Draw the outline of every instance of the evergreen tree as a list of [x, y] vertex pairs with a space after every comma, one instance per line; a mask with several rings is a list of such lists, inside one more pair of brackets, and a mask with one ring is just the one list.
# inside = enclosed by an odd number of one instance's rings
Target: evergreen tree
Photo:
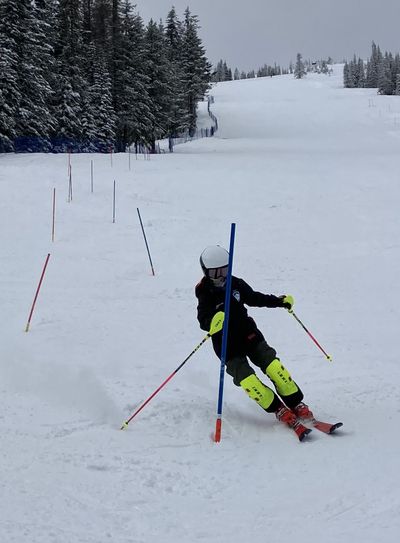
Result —
[[89, 46], [93, 41], [94, 19], [94, 13], [93, 15], [94, 7], [94, 0], [83, 0], [83, 39]]
[[379, 66], [382, 61], [382, 55], [380, 50], [378, 46], [372, 41], [372, 53], [370, 58], [367, 64], [367, 69], [365, 86], [368, 88], [374, 88], [378, 87], [378, 74]]
[[300, 79], [304, 77], [306, 74], [305, 66], [303, 62], [302, 57], [300, 53], [298, 53], [296, 58], [296, 62], [294, 70], [294, 76], [296, 79]]
[[275, 62], [274, 66], [270, 66], [266, 64], [258, 70], [257, 75], [257, 77], [270, 77], [281, 74], [281, 68]]
[[107, 58], [110, 60], [112, 48], [112, 9], [111, 0], [94, 0], [94, 3], [90, 5], [90, 9], [86, 2], [85, 17], [85, 30], [91, 32], [93, 40], [97, 49], [100, 49]]
[[355, 53], [351, 62], [350, 60], [349, 67], [349, 72], [351, 79], [351, 88], [357, 88], [360, 86], [359, 83], [360, 79], [359, 66]]
[[52, 94], [50, 100], [50, 107], [52, 118], [55, 123], [54, 101], [55, 103], [55, 91], [58, 85], [57, 76], [57, 63], [56, 58], [57, 36], [58, 25], [57, 20], [57, 16], [59, 4], [59, 0], [35, 0], [38, 14], [38, 19], [41, 30], [42, 37], [39, 37], [45, 49], [41, 54], [43, 58], [41, 63], [45, 66], [44, 73], [44, 77], [49, 84], [52, 90]]
[[[84, 104], [82, 122], [82, 132], [85, 145], [85, 150], [89, 151], [104, 152], [108, 152], [114, 144], [116, 135], [115, 131], [117, 120], [114, 110], [112, 97], [111, 80], [108, 71], [106, 60], [100, 57], [96, 56], [93, 61], [93, 65], [92, 82], [88, 89]], [[91, 50], [94, 51], [93, 45]]]
[[239, 80], [240, 78], [240, 73], [238, 69], [239, 68], [235, 68], [234, 75], [234, 80]]
[[391, 68], [392, 58], [391, 54], [386, 53], [378, 68], [378, 93], [381, 94], [390, 95], [394, 93], [395, 87], [392, 80], [392, 75]]
[[398, 73], [396, 77], [396, 81], [395, 94], [398, 96], [400, 96], [400, 73]]
[[85, 94], [88, 85], [84, 76], [85, 54], [83, 39], [83, 13], [81, 0], [60, 0], [58, 16], [58, 34], [56, 48], [56, 56], [58, 63], [58, 89], [56, 95], [57, 137], [56, 150], [65, 150], [70, 147], [74, 150], [80, 150], [81, 141], [83, 136], [81, 121]]
[[358, 75], [358, 87], [363, 88], [365, 87], [366, 82], [366, 78], [364, 61], [360, 58], [358, 60], [358, 71], [357, 69]]
[[226, 62], [225, 62], [221, 59], [217, 64], [217, 65], [212, 75], [212, 81], [216, 82], [220, 82], [225, 81], [227, 67], [226, 69]]
[[133, 12], [129, 0], [124, 0], [120, 9], [120, 37], [118, 53], [119, 60], [116, 71], [116, 84], [114, 88], [115, 95], [114, 100], [116, 113], [118, 118], [117, 133], [118, 149], [124, 151], [128, 145], [148, 142], [154, 126], [155, 116], [149, 87], [150, 83], [149, 70], [150, 72], [150, 61], [147, 57], [148, 53], [145, 31], [142, 19], [138, 14]]
[[188, 7], [185, 12], [182, 61], [183, 71], [183, 82], [185, 90], [187, 108], [189, 119], [189, 130], [192, 135], [195, 132], [197, 115], [197, 102], [203, 98], [209, 87], [211, 77], [210, 74], [211, 67], [206, 58], [204, 49], [201, 40], [198, 35], [198, 21], [196, 16], [191, 15]]
[[329, 73], [329, 71], [328, 62], [324, 60], [321, 63], [320, 73], [325, 74], [325, 75]]
[[17, 134], [16, 127], [16, 119], [21, 99], [21, 93], [19, 87], [18, 66], [19, 62], [18, 47], [23, 38], [19, 25], [19, 5], [13, 0], [3, 0], [0, 3], [0, 152], [5, 152], [14, 150], [14, 141]]
[[165, 34], [167, 39], [168, 49], [168, 56], [170, 61], [176, 62], [180, 62], [182, 57], [182, 39], [183, 31], [182, 24], [179, 20], [176, 11], [174, 7], [172, 7], [167, 16], [166, 23]]
[[[145, 31], [141, 18], [133, 12], [130, 0], [14, 0], [0, 0], [0, 151], [23, 150], [48, 150], [52, 142], [54, 151], [73, 150], [106, 150], [116, 141], [118, 150], [124, 150], [132, 143], [150, 143], [154, 150], [156, 139], [188, 130], [193, 134], [196, 124], [197, 104], [209, 88], [210, 70], [198, 32], [197, 18], [187, 8], [183, 24], [179, 20], [173, 7], [167, 15], [166, 27], [150, 22]], [[232, 80], [232, 71], [224, 62], [222, 66], [224, 80]]]
[[169, 132], [169, 137], [174, 137], [187, 130], [189, 126], [189, 120], [186, 102], [185, 90], [182, 83], [184, 77], [183, 64], [183, 27], [181, 22], [178, 18], [175, 10], [173, 7], [167, 15], [165, 33], [168, 50], [167, 51], [167, 56], [171, 70], [170, 74], [171, 99], [171, 106]]
[[[54, 125], [50, 109], [52, 91], [49, 80], [49, 75], [54, 69], [53, 51], [47, 40], [47, 3], [43, 0], [34, 4], [29, 0], [22, 0], [18, 2], [11, 2], [3, 0], [0, 5], [1, 12], [0, 43], [1, 50], [0, 61], [1, 65], [0, 78], [4, 78], [1, 87], [2, 112], [0, 116], [0, 125], [5, 125], [0, 130], [4, 135], [0, 138], [5, 141], [1, 147], [23, 151], [31, 151], [48, 150], [50, 133]], [[9, 94], [11, 89], [13, 96]]]
[[392, 84], [393, 94], [396, 94], [397, 80], [397, 76], [400, 72], [400, 56], [398, 52], [393, 58], [393, 54], [392, 56], [391, 63], [391, 74]]
[[49, 24], [51, 23], [51, 10], [54, 6], [52, 2], [40, 1], [34, 4], [29, 0], [22, 0], [17, 3], [21, 9], [21, 28], [24, 32], [24, 38], [20, 47], [20, 53], [19, 72], [21, 99], [16, 119], [19, 138], [18, 151], [45, 151], [50, 149], [50, 136], [56, 126], [51, 107], [52, 92], [51, 81], [54, 85], [53, 75], [55, 68], [54, 50], [48, 39], [52, 34]]
[[217, 64], [217, 65], [211, 77], [212, 81], [217, 82], [219, 82], [228, 81], [233, 79], [232, 75], [232, 71], [227, 65], [226, 61], [221, 59]]
[[147, 87], [151, 102], [152, 110], [154, 117], [151, 128], [147, 136], [147, 140], [151, 147], [152, 152], [155, 152], [155, 148], [156, 140], [166, 137], [168, 135], [171, 122], [171, 112], [170, 105], [172, 97], [172, 93], [169, 84], [169, 64], [167, 56], [167, 52], [166, 39], [164, 35], [163, 28], [151, 19], [146, 28], [147, 68], [148, 83]]
[[350, 70], [351, 70], [349, 63], [346, 61], [344, 65], [343, 76], [343, 83], [345, 88], [352, 88], [353, 86], [353, 78], [352, 78]]

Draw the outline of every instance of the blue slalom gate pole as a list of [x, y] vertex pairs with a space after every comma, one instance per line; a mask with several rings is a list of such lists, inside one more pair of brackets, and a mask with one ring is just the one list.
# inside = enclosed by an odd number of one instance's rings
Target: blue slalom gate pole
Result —
[[220, 374], [218, 401], [216, 425], [214, 439], [215, 442], [221, 442], [222, 420], [223, 397], [224, 381], [225, 369], [227, 350], [229, 319], [231, 292], [233, 260], [236, 223], [232, 223], [231, 226], [230, 240], [229, 255], [228, 272], [226, 286], [224, 311], [225, 315], [224, 319], [222, 341], [222, 348]]
[[153, 276], [155, 276], [155, 273], [152, 261], [148, 244], [144, 228], [142, 220], [140, 213], [139, 208], [137, 208], [137, 211], [141, 227], [145, 243], [149, 259]]

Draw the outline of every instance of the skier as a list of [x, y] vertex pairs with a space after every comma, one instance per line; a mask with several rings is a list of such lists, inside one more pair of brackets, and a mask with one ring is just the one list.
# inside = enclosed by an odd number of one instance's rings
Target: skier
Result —
[[[243, 279], [232, 276], [226, 366], [227, 373], [233, 377], [234, 384], [240, 387], [268, 413], [275, 413], [277, 419], [295, 430], [300, 440], [309, 432], [301, 423], [299, 419], [314, 420], [313, 414], [303, 401], [303, 392], [280, 361], [274, 348], [269, 345], [253, 319], [248, 314], [245, 306], [292, 309], [295, 301], [291, 295], [277, 296], [254, 291]], [[197, 317], [202, 329], [209, 332], [213, 319], [221, 319], [220, 330], [212, 335], [213, 348], [217, 356], [221, 359], [223, 314], [225, 298], [225, 287], [228, 270], [229, 253], [219, 245], [206, 248], [199, 257], [204, 276], [196, 286], [195, 293], [198, 300]], [[250, 365], [248, 359], [264, 373], [273, 383], [276, 393], [259, 379]]]

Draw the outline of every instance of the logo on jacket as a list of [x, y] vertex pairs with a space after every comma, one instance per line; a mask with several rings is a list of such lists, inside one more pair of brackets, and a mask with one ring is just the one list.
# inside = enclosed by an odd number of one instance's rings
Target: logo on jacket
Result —
[[240, 302], [240, 292], [238, 290], [234, 290], [232, 293], [233, 297], [239, 302]]

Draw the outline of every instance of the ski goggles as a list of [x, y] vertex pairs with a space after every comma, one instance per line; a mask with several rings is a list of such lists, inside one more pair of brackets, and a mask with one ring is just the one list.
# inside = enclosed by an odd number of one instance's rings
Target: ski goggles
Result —
[[228, 274], [228, 266], [222, 266], [224, 267], [213, 268], [207, 269], [208, 277], [211, 279], [226, 278]]

